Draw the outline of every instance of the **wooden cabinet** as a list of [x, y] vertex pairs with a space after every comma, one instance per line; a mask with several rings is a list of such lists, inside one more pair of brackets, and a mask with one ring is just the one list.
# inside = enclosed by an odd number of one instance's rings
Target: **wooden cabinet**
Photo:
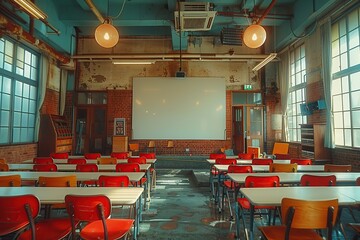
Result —
[[330, 150], [324, 147], [325, 124], [301, 124], [301, 136], [302, 154], [302, 158], [308, 158], [316, 161], [321, 160], [330, 160]]
[[72, 132], [71, 127], [68, 121], [62, 116], [46, 114], [41, 116], [40, 125], [39, 135], [38, 150], [38, 156], [48, 156], [52, 153], [58, 153], [65, 152], [72, 153]]
[[126, 136], [113, 136], [112, 145], [112, 152], [128, 152], [128, 137]]

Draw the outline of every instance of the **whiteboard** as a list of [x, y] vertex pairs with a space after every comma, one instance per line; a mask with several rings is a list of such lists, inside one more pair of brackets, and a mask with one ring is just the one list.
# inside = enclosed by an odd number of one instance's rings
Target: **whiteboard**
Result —
[[219, 78], [189, 77], [187, 78], [161, 77], [139, 77], [133, 79], [132, 139], [166, 139], [225, 140], [226, 116], [226, 93], [225, 78]]

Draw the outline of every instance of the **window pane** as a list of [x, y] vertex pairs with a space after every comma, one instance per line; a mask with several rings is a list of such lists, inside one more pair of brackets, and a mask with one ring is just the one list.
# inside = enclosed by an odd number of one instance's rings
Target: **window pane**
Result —
[[8, 111], [1, 111], [0, 114], [1, 118], [0, 119], [0, 126], [8, 126], [10, 122], [10, 112]]
[[9, 142], [9, 129], [6, 127], [0, 127], [0, 144], [4, 144]]
[[360, 91], [355, 91], [357, 92], [352, 92], [351, 95], [351, 105], [352, 109], [356, 108], [360, 108]]
[[353, 128], [360, 128], [360, 120], [359, 122], [360, 116], [360, 110], [356, 111], [353, 111], [352, 116], [352, 120]]
[[344, 94], [343, 97], [343, 110], [350, 110], [350, 98], [348, 93], [346, 94]]
[[360, 147], [360, 129], [353, 129], [353, 134], [354, 142], [353, 146], [354, 144], [354, 147]]
[[360, 72], [356, 72], [358, 73], [351, 74], [350, 77], [350, 86], [352, 91], [359, 90], [360, 90]]
[[343, 116], [342, 112], [337, 112], [339, 113], [334, 113], [334, 127], [337, 128], [343, 128]]
[[350, 67], [360, 64], [360, 58], [357, 56], [360, 56], [360, 47], [357, 47], [355, 48], [351, 50], [350, 50], [349, 54], [350, 58], [349, 63], [349, 67]]
[[336, 95], [341, 93], [342, 91], [341, 84], [341, 80], [339, 77], [338, 79], [334, 79], [332, 82], [332, 95]]
[[351, 49], [357, 46], [359, 46], [359, 29], [356, 29], [352, 31], [349, 34], [349, 49]]
[[350, 31], [358, 27], [359, 26], [358, 17], [359, 19], [358, 11], [357, 9], [353, 11], [349, 14], [348, 18], [349, 28]]
[[344, 124], [344, 128], [351, 128], [351, 119], [350, 112], [348, 111], [346, 112], [344, 112], [344, 119], [343, 117]]
[[343, 129], [335, 129], [335, 144], [338, 145], [344, 145]]
[[344, 144], [345, 146], [349, 146], [350, 147], [352, 143], [352, 139], [351, 134], [352, 136], [351, 131], [351, 129], [345, 129], [344, 132]]
[[340, 95], [335, 95], [337, 96], [333, 96], [333, 110], [336, 111], [341, 111], [342, 109], [342, 96]]
[[1, 102], [2, 102], [0, 106], [2, 108], [0, 109], [6, 110], [10, 110], [10, 95], [6, 94], [2, 94], [1, 97]]

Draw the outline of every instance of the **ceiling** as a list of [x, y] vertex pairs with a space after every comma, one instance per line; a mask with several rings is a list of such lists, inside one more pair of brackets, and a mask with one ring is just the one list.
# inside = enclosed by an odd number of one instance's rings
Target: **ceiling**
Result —
[[[172, 37], [173, 49], [177, 51], [180, 47], [178, 33], [174, 26], [174, 13], [178, 5], [177, 0], [35, 0], [35, 4], [48, 15], [47, 22], [54, 28], [60, 31], [60, 34], [54, 34], [51, 27], [44, 28], [43, 24], [39, 21], [35, 21], [36, 36], [47, 41], [59, 51], [71, 54], [71, 43], [74, 36], [85, 37], [94, 37], [95, 28], [101, 23], [90, 7], [92, 2], [95, 9], [104, 17], [109, 17], [118, 30], [121, 37], [141, 37], [145, 36], [166, 37]], [[261, 19], [261, 25], [271, 32], [275, 32], [277, 37], [274, 51], [294, 39], [294, 35], [301, 35], [318, 18], [324, 14], [337, 3], [343, 0], [212, 0], [212, 10], [217, 12], [211, 29], [207, 31], [183, 31], [185, 41], [190, 36], [212, 36], [220, 38], [223, 28], [230, 28], [245, 29], [252, 21]], [[12, 0], [2, 0], [0, 6], [5, 15], [25, 28], [29, 28], [29, 19]], [[183, 43], [182, 48], [187, 46], [187, 40]], [[198, 1], [186, 1], [190, 2], [200, 2]]]

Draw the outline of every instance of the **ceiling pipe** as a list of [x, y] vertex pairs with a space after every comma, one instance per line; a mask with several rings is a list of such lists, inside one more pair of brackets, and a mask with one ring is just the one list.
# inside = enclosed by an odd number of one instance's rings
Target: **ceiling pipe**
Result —
[[258, 25], [260, 25], [262, 21], [268, 14], [274, 6], [277, 0], [272, 0], [272, 1], [267, 8], [266, 8], [264, 12], [257, 22]]
[[105, 20], [101, 13], [99, 11], [94, 4], [92, 0], [85, 0], [85, 1], [88, 5], [89, 7], [101, 23], [104, 23]]

